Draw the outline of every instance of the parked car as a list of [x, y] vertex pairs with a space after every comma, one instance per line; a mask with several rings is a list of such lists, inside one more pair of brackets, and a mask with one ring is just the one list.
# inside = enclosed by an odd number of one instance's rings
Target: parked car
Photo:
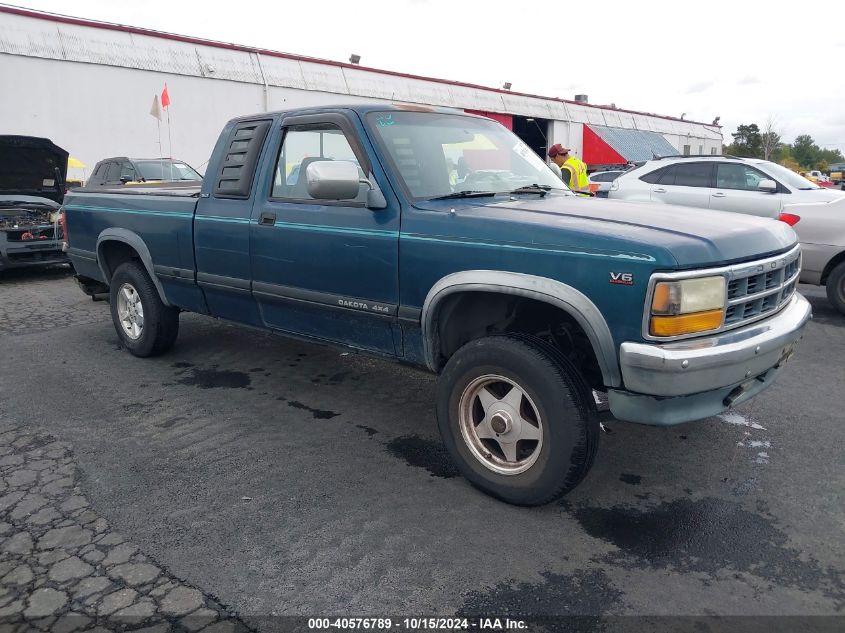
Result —
[[142, 159], [123, 157], [114, 157], [99, 161], [85, 186], [115, 186], [138, 183], [177, 182], [200, 182], [202, 177], [196, 170], [183, 161], [168, 158]]
[[596, 184], [597, 186], [595, 193], [597, 197], [607, 197], [612, 183], [617, 177], [625, 173], [625, 170], [609, 170], [605, 171], [599, 171], [589, 174], [589, 180], [590, 184]]
[[[86, 188], [69, 192], [65, 204], [69, 251], [83, 289], [92, 294], [108, 290], [116, 334], [129, 352], [142, 358], [167, 352], [177, 339], [180, 311], [197, 312], [288, 335], [351, 348], [416, 365], [439, 374], [436, 396], [437, 421], [445, 446], [465, 477], [479, 488], [510, 503], [542, 505], [573, 488], [587, 475], [596, 454], [599, 432], [594, 391], [606, 393], [611, 412], [619, 419], [653, 425], [671, 425], [712, 416], [767, 389], [792, 353], [811, 314], [808, 302], [796, 292], [801, 256], [795, 233], [785, 223], [713, 212], [684, 215], [676, 207], [623, 203], [573, 195], [542, 159], [510, 131], [488, 118], [432, 108], [358, 104], [350, 107], [312, 108], [238, 118], [225, 125], [209, 163], [208, 177], [192, 189]], [[447, 155], [471, 172], [458, 184], [452, 182]], [[506, 178], [491, 172], [491, 164], [509, 166]], [[297, 183], [284, 177], [299, 163]]]
[[827, 203], [793, 204], [786, 205], [784, 211], [798, 218], [794, 226], [801, 243], [803, 255], [803, 266], [800, 280], [805, 283], [825, 286], [829, 302], [845, 316], [845, 195], [835, 200]]
[[691, 156], [650, 160], [618, 177], [612, 184], [609, 194], [611, 199], [654, 202], [742, 213], [777, 218], [787, 203], [832, 201], [842, 195], [840, 191], [822, 188], [784, 167], [769, 161], [722, 156], [707, 157]]
[[62, 250], [63, 232], [58, 220], [60, 205], [64, 195], [68, 153], [45, 138], [25, 136], [6, 135], [0, 137], [0, 271], [11, 268], [65, 263], [69, 260]]
[[805, 172], [799, 172], [799, 174], [808, 180], [822, 187], [829, 187], [834, 186], [830, 178], [825, 174], [818, 170], [812, 170]]
[[837, 163], [829, 166], [830, 174], [829, 178], [834, 185], [840, 185], [845, 187], [845, 176], [842, 175], [845, 174], [845, 163]]

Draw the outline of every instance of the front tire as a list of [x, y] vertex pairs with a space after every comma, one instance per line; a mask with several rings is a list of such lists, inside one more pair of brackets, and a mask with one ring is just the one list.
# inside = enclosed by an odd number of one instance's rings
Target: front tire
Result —
[[475, 340], [465, 345], [451, 357], [439, 379], [437, 394], [437, 419], [443, 441], [462, 474], [474, 485], [495, 497], [516, 505], [543, 505], [566, 493], [583, 480], [593, 463], [598, 443], [599, 427], [591, 392], [578, 370], [552, 347], [540, 340], [527, 337], [495, 336]]
[[166, 306], [162, 301], [151, 279], [140, 263], [133, 261], [122, 263], [115, 271], [110, 282], [110, 306], [113, 323], [122, 344], [134, 355], [140, 357], [149, 357], [163, 354], [172, 347], [178, 335], [179, 317], [178, 309]]
[[840, 313], [845, 314], [845, 261], [838, 264], [830, 273], [826, 281], [826, 292], [830, 302]]

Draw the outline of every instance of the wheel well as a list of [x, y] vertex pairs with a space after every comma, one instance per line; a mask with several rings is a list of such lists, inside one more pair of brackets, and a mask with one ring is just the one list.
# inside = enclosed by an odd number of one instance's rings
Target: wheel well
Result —
[[141, 259], [137, 251], [127, 243], [115, 240], [108, 240], [101, 243], [99, 254], [105, 272], [107, 276], [106, 282], [108, 283], [117, 267], [126, 262], [134, 260], [140, 261]]
[[435, 337], [432, 343], [437, 368], [441, 369], [452, 355], [462, 346], [471, 340], [495, 334], [514, 333], [534, 335], [554, 345], [581, 370], [587, 383], [594, 389], [604, 389], [602, 372], [592, 345], [585, 331], [571, 315], [559, 307], [535, 299], [492, 292], [469, 291], [454, 294], [444, 299], [437, 311], [432, 330]]
[[821, 285], [825, 285], [828, 277], [834, 268], [844, 261], [845, 261], [845, 251], [842, 251], [835, 256], [829, 261], [825, 267], [820, 280]]

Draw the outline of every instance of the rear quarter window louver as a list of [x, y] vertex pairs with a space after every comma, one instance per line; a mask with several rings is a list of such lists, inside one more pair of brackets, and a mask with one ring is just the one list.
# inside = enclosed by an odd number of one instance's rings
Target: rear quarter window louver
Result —
[[249, 197], [255, 171], [262, 146], [271, 125], [269, 120], [239, 122], [230, 133], [225, 145], [223, 160], [220, 166], [215, 182], [214, 197], [219, 198], [244, 199]]

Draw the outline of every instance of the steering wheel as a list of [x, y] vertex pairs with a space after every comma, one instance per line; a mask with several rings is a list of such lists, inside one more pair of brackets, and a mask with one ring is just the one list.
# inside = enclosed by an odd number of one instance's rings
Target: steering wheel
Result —
[[477, 189], [479, 185], [489, 182], [493, 184], [492, 188], [499, 189], [503, 187], [506, 189], [510, 188], [507, 180], [500, 174], [493, 172], [470, 172], [462, 184], [468, 189]]

